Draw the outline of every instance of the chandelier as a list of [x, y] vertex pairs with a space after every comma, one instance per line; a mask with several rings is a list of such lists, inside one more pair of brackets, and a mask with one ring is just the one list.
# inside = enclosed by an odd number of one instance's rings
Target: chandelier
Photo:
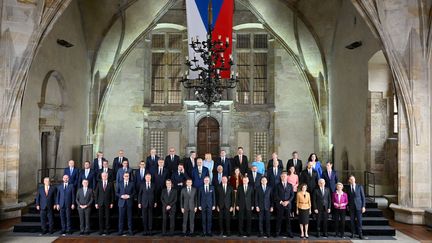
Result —
[[[224, 90], [236, 88], [238, 73], [235, 74], [234, 71], [229, 71], [234, 64], [231, 53], [228, 57], [224, 56], [224, 52], [230, 47], [229, 39], [228, 36], [224, 42], [220, 34], [217, 39], [213, 40], [213, 28], [211, 24], [211, 14], [209, 20], [208, 31], [206, 40], [199, 40], [199, 37], [192, 37], [189, 44], [194, 53], [194, 58], [190, 60], [187, 55], [185, 63], [188, 69], [180, 81], [186, 89], [193, 89], [197, 100], [206, 104], [209, 108], [216, 102], [221, 101]], [[230, 72], [230, 77], [228, 78], [221, 78], [221, 72], [226, 71]], [[190, 79], [189, 74], [190, 71], [198, 73], [198, 77]], [[198, 55], [202, 60], [202, 65], [197, 57]]]

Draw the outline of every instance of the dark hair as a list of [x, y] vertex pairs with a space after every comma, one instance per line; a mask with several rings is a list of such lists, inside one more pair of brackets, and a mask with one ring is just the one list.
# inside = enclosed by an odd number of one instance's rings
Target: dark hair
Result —
[[240, 150], [238, 149], [242, 149], [243, 151], [243, 147], [241, 146], [240, 146], [236, 149]]
[[326, 164], [330, 164], [333, 165], [333, 162], [329, 160], [329, 161], [326, 162]]
[[312, 161], [312, 155], [315, 155], [316, 158], [315, 161], [319, 161], [319, 160], [316, 154], [315, 153], [311, 153], [308, 159], [308, 161]]
[[296, 151], [294, 151], [293, 150], [292, 155], [297, 154], [299, 153]]
[[[291, 175], [292, 173], [290, 169], [293, 168], [294, 168], [294, 166], [290, 166], [287, 170], [288, 175]], [[296, 173], [295, 169], [293, 173], [296, 174]]]
[[262, 176], [260, 180], [260, 183], [263, 179], [267, 179], [268, 180], [266, 176]]
[[190, 150], [190, 154], [196, 153], [196, 152], [192, 150], [191, 152]]
[[301, 183], [298, 188], [300, 189], [300, 192], [305, 185], [307, 189], [307, 184], [305, 183]]
[[168, 179], [164, 182], [168, 182], [172, 183], [171, 179]]

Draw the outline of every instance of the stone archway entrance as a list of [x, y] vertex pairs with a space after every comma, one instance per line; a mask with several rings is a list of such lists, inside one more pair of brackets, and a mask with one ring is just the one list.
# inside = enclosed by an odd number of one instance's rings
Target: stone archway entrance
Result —
[[205, 153], [211, 153], [213, 158], [217, 157], [219, 152], [220, 147], [220, 135], [219, 124], [217, 120], [211, 117], [205, 117], [200, 120], [198, 124], [197, 135], [197, 152], [199, 157], [204, 159]]

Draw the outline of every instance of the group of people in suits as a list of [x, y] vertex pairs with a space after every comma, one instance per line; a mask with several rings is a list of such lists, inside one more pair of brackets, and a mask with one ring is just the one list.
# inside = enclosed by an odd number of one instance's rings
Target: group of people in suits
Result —
[[243, 148], [239, 147], [236, 156], [232, 159], [227, 157], [225, 151], [221, 151], [216, 161], [211, 160], [211, 155], [206, 155], [204, 160], [197, 157], [195, 152], [191, 151], [189, 157], [181, 160], [173, 148], [169, 148], [169, 153], [164, 159], [158, 156], [155, 149], [151, 149], [150, 154], [146, 159], [139, 162], [138, 168], [133, 170], [129, 166], [129, 161], [121, 149], [110, 167], [102, 152], [98, 152], [92, 164], [86, 160], [81, 170], [75, 168], [75, 162], [71, 159], [64, 170], [63, 183], [51, 187], [50, 178], [44, 178], [44, 185], [39, 188], [36, 198], [36, 206], [40, 213], [43, 234], [53, 231], [53, 213], [55, 209], [60, 212], [61, 226], [61, 234], [71, 233], [71, 212], [77, 207], [80, 220], [80, 234], [90, 234], [90, 214], [93, 207], [98, 211], [100, 236], [108, 234], [110, 229], [110, 216], [115, 204], [119, 214], [118, 235], [123, 235], [125, 231], [125, 221], [127, 221], [128, 234], [133, 235], [133, 209], [138, 208], [141, 213], [143, 230], [143, 235], [153, 235], [153, 216], [162, 214], [162, 235], [174, 235], [176, 213], [183, 215], [182, 232], [184, 236], [195, 235], [195, 215], [200, 211], [202, 224], [202, 236], [213, 235], [212, 218], [215, 213], [218, 217], [220, 236], [231, 236], [231, 223], [233, 215], [238, 217], [238, 234], [245, 237], [252, 235], [252, 214], [258, 214], [259, 236], [270, 237], [270, 218], [275, 211], [276, 221], [275, 237], [282, 235], [292, 237], [291, 220], [297, 213], [300, 226], [302, 238], [308, 238], [308, 226], [310, 215], [315, 217], [317, 225], [317, 237], [328, 236], [327, 223], [331, 212], [335, 221], [337, 236], [344, 237], [346, 209], [350, 211], [352, 238], [356, 229], [362, 239], [362, 215], [365, 211], [365, 196], [362, 186], [355, 183], [355, 176], [349, 177], [350, 189], [345, 193], [331, 162], [327, 162], [324, 172], [315, 153], [310, 155], [304, 169], [297, 152], [292, 152], [292, 159], [288, 160], [285, 171], [282, 162], [274, 152], [266, 167], [261, 155], [257, 155], [255, 161], [249, 163], [248, 158], [243, 152]]

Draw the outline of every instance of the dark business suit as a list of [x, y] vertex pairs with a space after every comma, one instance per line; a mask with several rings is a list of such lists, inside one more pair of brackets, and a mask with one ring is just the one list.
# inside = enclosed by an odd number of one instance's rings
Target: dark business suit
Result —
[[222, 182], [221, 182], [223, 174], [224, 173], [218, 174], [220, 173], [213, 173], [213, 176], [212, 185], [216, 188], [221, 185]]
[[[120, 183], [117, 183], [116, 194], [118, 198], [119, 216], [119, 227], [118, 225], [119, 234], [122, 234], [123, 232], [124, 221], [127, 214], [129, 233], [133, 234], [132, 221], [133, 196], [135, 195], [135, 189], [134, 185], [132, 181], [129, 181], [127, 187], [125, 187], [125, 183], [124, 182]], [[122, 199], [121, 196], [125, 194], [131, 196], [127, 199]]]
[[278, 167], [276, 175], [274, 172], [274, 168], [273, 167], [267, 170], [268, 185], [272, 187], [272, 188], [276, 188], [276, 187], [280, 182], [280, 176], [282, 172]]
[[[114, 182], [116, 178], [115, 177], [113, 169], [109, 168], [107, 170], [108, 177], [108, 181], [110, 182]], [[97, 179], [98, 183], [99, 181], [103, 181], [102, 180], [101, 174], [105, 171], [103, 169], [98, 171]]]
[[54, 224], [54, 220], [53, 213], [55, 202], [56, 192], [56, 188], [53, 186], [49, 186], [48, 192], [46, 195], [45, 190], [45, 186], [44, 185], [40, 187], [39, 188], [35, 199], [36, 203], [36, 206], [40, 206], [40, 214], [41, 226], [43, 233], [47, 232], [47, 220], [48, 218], [49, 231], [53, 233]]
[[[291, 184], [287, 183], [285, 187], [284, 188], [283, 183], [279, 183], [275, 188], [274, 195], [274, 201], [277, 211], [277, 216], [276, 233], [277, 237], [280, 234], [281, 230], [282, 220], [285, 219], [287, 220], [286, 229], [289, 236], [292, 236], [291, 229], [290, 215], [291, 209], [291, 205], [293, 201], [294, 195], [293, 189]], [[289, 204], [287, 206], [283, 206], [280, 202], [282, 201], [289, 201]]]
[[93, 170], [97, 172], [98, 171], [103, 168], [102, 165], [104, 160], [106, 160], [105, 158], [101, 158], [101, 163], [99, 168], [99, 159], [97, 158], [96, 157], [93, 161], [92, 168], [93, 166]]
[[303, 169], [302, 165], [302, 161], [299, 159], [297, 159], [297, 161], [295, 165], [294, 165], [294, 161], [293, 159], [289, 159], [287, 163], [287, 167], [286, 169], [287, 171], [290, 167], [294, 166], [295, 170], [296, 174], [299, 175], [300, 175], [300, 174]]
[[79, 169], [75, 167], [74, 168], [71, 175], [70, 167], [66, 167], [64, 170], [64, 174], [62, 175], [68, 175], [69, 177], [69, 181], [68, 183], [72, 184], [76, 189], [78, 186], [79, 179], [79, 175], [80, 169]]
[[330, 189], [331, 194], [332, 193], [336, 191], [336, 184], [338, 183], [338, 179], [337, 172], [334, 170], [332, 170], [330, 176], [329, 175], [328, 170], [324, 171], [322, 175], [324, 180], [325, 180], [325, 186]]
[[162, 173], [159, 173], [159, 169], [158, 167], [153, 169], [153, 176], [155, 184], [155, 193], [158, 211], [157, 209], [158, 214], [160, 214], [161, 210], [160, 210], [162, 205], [161, 202], [161, 193], [163, 188], [165, 188], [166, 182], [166, 181], [168, 178], [168, 170], [164, 168], [162, 169]]
[[123, 176], [126, 172], [129, 173], [129, 181], [134, 181], [134, 177], [132, 171], [132, 169], [131, 168], [127, 168], [126, 171], [123, 167], [119, 169], [118, 170], [116, 176], [116, 183], [119, 184], [123, 183], [124, 179]]
[[181, 209], [184, 209], [183, 218], [182, 231], [185, 235], [187, 232], [187, 223], [189, 219], [190, 229], [190, 234], [193, 234], [194, 232], [195, 209], [196, 208], [198, 207], [198, 195], [197, 197], [198, 192], [196, 188], [191, 187], [189, 193], [187, 187], [185, 187], [181, 190], [180, 199], [180, 205]]
[[151, 171], [155, 170], [158, 166], [158, 164], [159, 156], [155, 155], [153, 158], [151, 155], [146, 158], [146, 168], [150, 171]]
[[317, 186], [318, 179], [318, 175], [316, 171], [313, 168], [312, 171], [312, 175], [309, 173], [307, 169], [306, 169], [302, 171], [299, 178], [299, 184], [305, 183], [307, 186], [307, 191], [312, 195], [314, 190]]
[[141, 185], [145, 183], [145, 175], [147, 174], [151, 174], [149, 170], [146, 168], [143, 169], [143, 173], [141, 173], [141, 168], [133, 170], [133, 175], [134, 179], [135, 187], [137, 191], [140, 190]]
[[82, 186], [82, 181], [85, 179], [89, 180], [88, 181], [88, 187], [92, 189], [94, 189], [96, 185], [96, 176], [97, 176], [94, 170], [90, 168], [87, 177], [86, 177], [85, 173], [85, 169], [82, 169], [80, 172], [79, 177], [79, 181], [78, 188], [81, 188]]
[[199, 188], [198, 200], [199, 206], [202, 210], [201, 215], [202, 213], [202, 223], [203, 233], [206, 234], [211, 234], [212, 222], [212, 208], [215, 207], [216, 202], [215, 198], [215, 194], [214, 187], [210, 184], [208, 191], [205, 191], [205, 185], [204, 185]]
[[248, 175], [249, 181], [249, 185], [252, 186], [253, 186], [254, 190], [257, 186], [261, 185], [260, 180], [261, 182], [262, 174], [257, 172], [256, 173], [255, 178], [254, 180], [253, 172], [249, 172]]
[[246, 185], [242, 185], [238, 187], [237, 195], [236, 207], [239, 207], [238, 217], [239, 221], [239, 233], [240, 235], [244, 235], [244, 220], [246, 216], [246, 234], [248, 237], [251, 233], [251, 226], [252, 208], [254, 205], [254, 189], [249, 184], [247, 187], [247, 191], [245, 191], [244, 186]]
[[164, 162], [164, 166], [167, 170], [168, 169], [170, 177], [174, 172], [176, 172], [178, 170], [178, 166], [180, 162], [180, 157], [178, 155], [174, 155], [173, 158], [174, 159], [171, 159], [171, 155], [167, 155], [165, 158]]
[[[76, 197], [77, 209], [78, 209], [80, 224], [80, 231], [83, 232], [89, 233], [90, 231], [90, 221], [91, 205], [93, 202], [93, 193], [92, 189], [88, 187], [86, 192], [84, 195], [84, 187], [83, 187], [79, 189], [78, 189]], [[80, 205], [83, 206], [83, 205], [88, 206], [85, 208], [81, 208]]]
[[230, 176], [232, 172], [231, 160], [230, 159], [226, 157], [222, 160], [222, 158], [220, 157], [216, 159], [215, 164], [215, 168], [217, 171], [217, 168], [220, 164], [223, 168], [223, 175], [226, 176]]
[[64, 187], [64, 183], [58, 185], [57, 190], [56, 204], [60, 206], [60, 213], [62, 232], [65, 232], [66, 230], [70, 232], [71, 230], [71, 207], [75, 202], [75, 190], [73, 184], [68, 183], [67, 187], [65, 189]]
[[323, 221], [323, 227], [322, 227], [324, 235], [327, 236], [327, 231], [328, 213], [328, 209], [331, 209], [331, 194], [329, 188], [324, 187], [323, 190], [323, 194], [320, 187], [317, 187], [314, 191], [312, 197], [312, 205], [313, 211], [318, 210], [318, 214], [316, 214], [317, 233], [319, 234], [320, 233], [320, 229], [321, 221]]
[[242, 163], [240, 163], [239, 155], [236, 155], [233, 160], [233, 163], [234, 165], [232, 169], [233, 170], [237, 167], [239, 168], [242, 175], [244, 176], [249, 170], [249, 166], [248, 159], [246, 155], [242, 155]]
[[217, 188], [217, 196], [216, 194], [217, 202], [217, 206], [219, 209], [219, 227], [222, 235], [224, 231], [224, 223], [225, 225], [225, 231], [229, 236], [231, 233], [230, 226], [231, 218], [230, 207], [234, 207], [233, 202], [233, 188], [227, 183], [226, 187], [226, 191], [224, 191], [224, 188], [222, 184], [218, 187]]
[[191, 176], [193, 183], [193, 187], [198, 188], [202, 187], [204, 184], [204, 178], [207, 176], [209, 176], [209, 172], [208, 168], [207, 168], [203, 166], [201, 168], [201, 175], [199, 174], [199, 170], [197, 165], [193, 170], [192, 173], [192, 178]]
[[265, 231], [267, 236], [271, 235], [270, 234], [270, 217], [271, 215], [270, 208], [273, 207], [274, 200], [273, 197], [273, 192], [271, 187], [267, 185], [264, 192], [264, 189], [262, 185], [260, 185], [255, 188], [255, 206], [259, 208], [259, 232], [261, 236], [264, 232], [263, 226], [265, 221]]
[[103, 181], [100, 181], [97, 185], [95, 191], [95, 204], [98, 204], [99, 232], [101, 233], [106, 232], [110, 229], [110, 205], [115, 203], [114, 202], [115, 198], [115, 194], [113, 182], [109, 182], [109, 179], [106, 184], [106, 186], [104, 189]]
[[[361, 237], [362, 235], [362, 208], [365, 207], [365, 202], [366, 204], [364, 191], [362, 186], [356, 183], [354, 192], [350, 184], [348, 191], [348, 205], [350, 215], [351, 227], [351, 231], [353, 235], [355, 232], [354, 228], [357, 228], [357, 232]], [[356, 225], [355, 219], [357, 218], [357, 227], [355, 227]]]
[[138, 197], [138, 204], [141, 204], [141, 206], [143, 225], [144, 232], [145, 234], [149, 234], [152, 232], [153, 214], [154, 205], [156, 201], [155, 200], [155, 187], [154, 183], [149, 182], [151, 183], [149, 185], [145, 182], [140, 185], [140, 187]]
[[[268, 161], [267, 168], [267, 169], [271, 169], [273, 166], [273, 159], [271, 159]], [[283, 170], [283, 164], [282, 160], [278, 159], [277, 158], [278, 162], [278, 168], [281, 170]]]
[[[161, 198], [162, 206], [163, 222], [162, 229], [162, 233], [165, 234], [166, 232], [167, 216], [169, 216], [170, 228], [170, 234], [174, 234], [175, 222], [176, 205], [177, 199], [177, 193], [176, 189], [172, 188], [171, 187], [169, 193], [167, 188], [166, 188], [162, 190]], [[169, 210], [166, 209], [167, 206], [171, 206]]]
[[188, 177], [191, 178], [192, 178], [192, 174], [193, 170], [196, 166], [196, 160], [195, 158], [193, 163], [192, 164], [191, 158], [185, 158], [184, 161], [185, 171]]
[[119, 157], [115, 157], [113, 161], [112, 167], [114, 174], [114, 176], [116, 176], [119, 169], [121, 169], [123, 167], [122, 162], [126, 160], [129, 161], [128, 158], [124, 157], [123, 157], [120, 159]]

